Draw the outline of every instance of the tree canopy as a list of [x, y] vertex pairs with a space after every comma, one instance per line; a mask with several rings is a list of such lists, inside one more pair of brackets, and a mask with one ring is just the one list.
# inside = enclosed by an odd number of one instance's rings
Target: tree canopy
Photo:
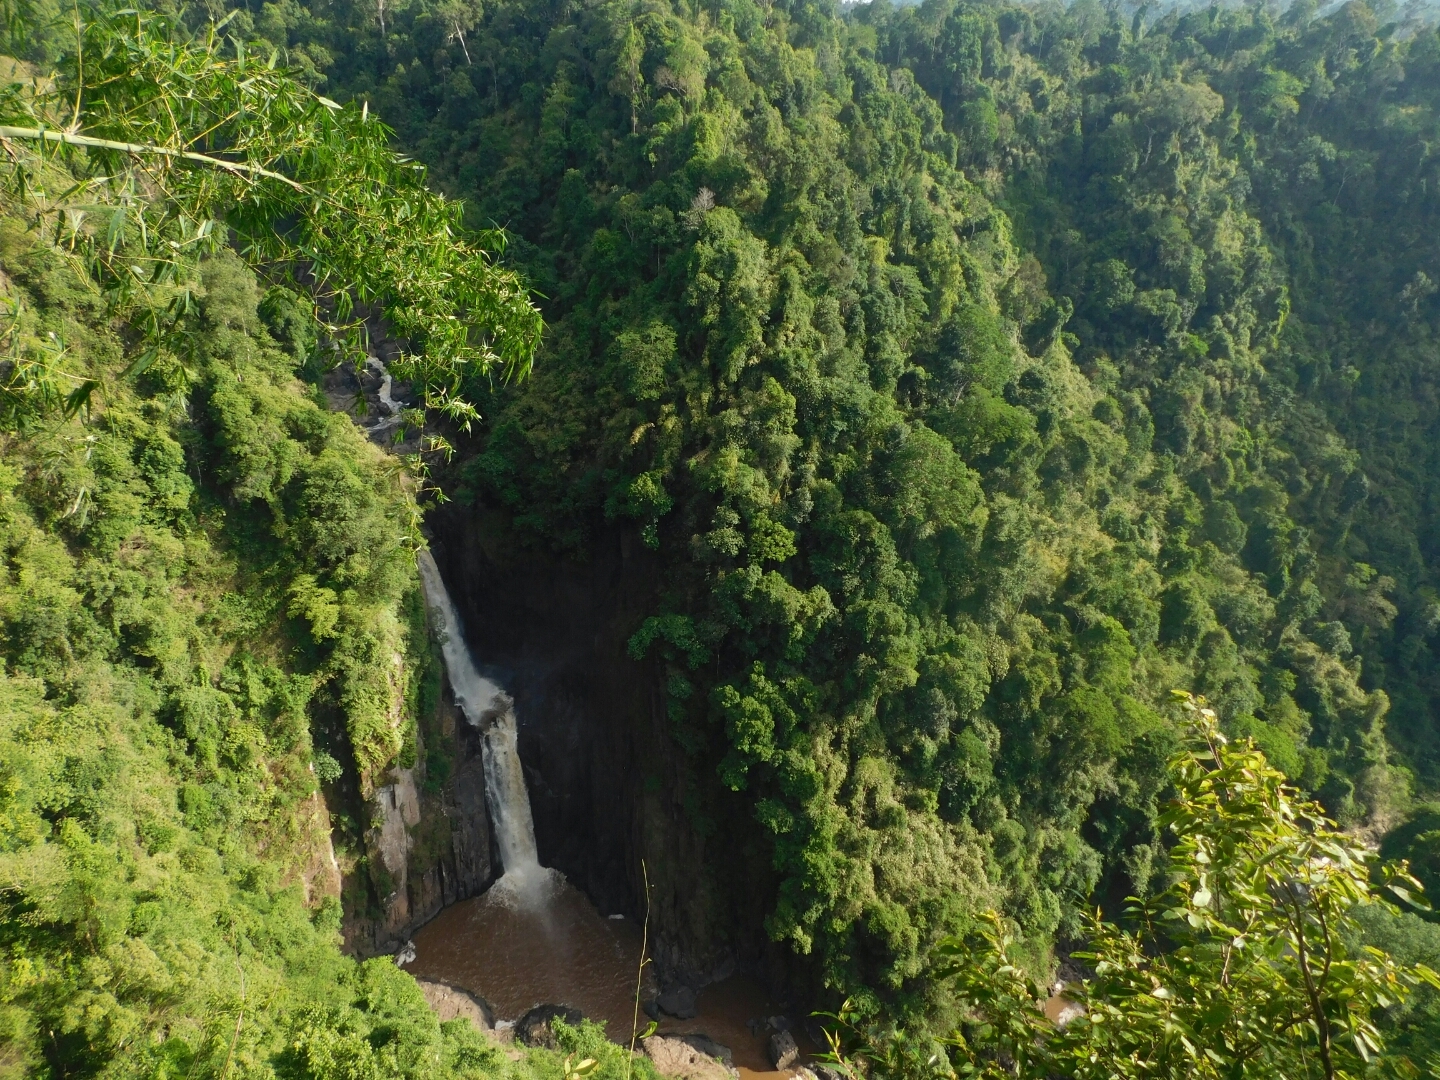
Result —
[[[317, 746], [342, 771], [385, 767], [412, 746], [397, 700], [423, 683], [407, 556], [413, 509], [385, 466], [289, 378], [384, 322], [458, 450], [437, 482], [500, 522], [505, 543], [581, 561], [601, 530], [621, 529], [654, 551], [658, 599], [629, 642], [659, 687], [686, 766], [687, 820], [703, 833], [738, 792], [778, 878], [765, 927], [860, 1024], [920, 1033], [893, 1069], [930, 1068], [934, 1032], [974, 1022], [937, 1060], [983, 1075], [1042, 1032], [1028, 985], [1062, 946], [1091, 951], [1090, 1019], [1040, 1040], [1034, 1067], [1081, 1070], [1085, 1053], [1118, 1054], [1097, 1003], [1130, 995], [1137, 1039], [1166, 1070], [1348, 1069], [1384, 1038], [1418, 1064], [1436, 1044], [1434, 991], [1396, 991], [1440, 946], [1417, 912], [1360, 903], [1371, 840], [1433, 881], [1438, 716], [1434, 455], [1440, 37], [1420, 7], [1135, 7], [937, 0], [846, 9], [813, 0], [270, 2], [145, 13], [32, 11], [0, 107], [10, 229], [0, 407], [12, 490], [2, 622], [17, 777], [16, 864], [77, 867], [94, 844], [136, 869], [223, 856], [213, 881], [244, 890], [280, 858], [227, 861], [219, 830], [251, 813], [253, 761], [301, 767], [270, 821], [291, 820]], [[116, 899], [4, 922], [52, 981], [6, 983], [31, 1060], [129, 1061], [133, 1016], [106, 1043], [67, 1002], [99, 981], [90, 911], [118, 911], [105, 944], [147, 939], [142, 885]], [[175, 846], [150, 848], [139, 796], [100, 779], [55, 810], [41, 794], [90, 766], [31, 753], [73, 715], [87, 717], [91, 765], [127, 730]], [[1283, 897], [1320, 843], [1340, 859], [1306, 897], [1335, 899], [1335, 999], [1305, 1004], [1291, 986], [1313, 911], [1285, 929]], [[1207, 777], [1170, 702], [1175, 687], [1206, 696], [1231, 750], [1207, 727], [1208, 750], [1251, 785], [1201, 822]], [[1294, 873], [1213, 884], [1195, 865], [1198, 837], [1233, 838], [1238, 867], [1270, 843]], [[1266, 929], [1247, 982], [1210, 984], [1226, 935], [1249, 918]], [[200, 541], [235, 554], [233, 585], [199, 588]], [[346, 1011], [331, 1032], [381, 1054], [380, 1026]], [[1177, 1047], [1166, 1024], [1199, 1024], [1223, 1043]], [[150, 1016], [155, 988], [93, 991]], [[343, 966], [347, 1008], [366, 1010], [363, 969]], [[1279, 1033], [1256, 1058], [1243, 1051], [1257, 1016]], [[152, 609], [199, 595], [182, 631]], [[116, 685], [120, 720], [84, 711]], [[296, 1075], [343, 1074], [320, 1050]], [[276, 645], [249, 661], [235, 643], [267, 634]], [[1362, 951], [1367, 939], [1405, 956], [1394, 964]], [[961, 955], [984, 981], [946, 974]]]
[[[1353, 5], [1327, 20], [1225, 9], [1122, 18], [1118, 10], [945, 3], [835, 11], [811, 4], [573, 5], [518, 1], [484, 7], [461, 39], [439, 7], [393, 5], [382, 29], [367, 6], [266, 7], [254, 30], [313, 62], [328, 91], [368, 101], [479, 219], [506, 222], [514, 260], [537, 282], [551, 328], [533, 379], [482, 399], [487, 419], [450, 480], [459, 494], [509, 515], [512, 542], [582, 557], [602, 521], [625, 523], [658, 552], [665, 599], [632, 640], [666, 686], [675, 737], [691, 751], [700, 808], [726, 788], [744, 790], [782, 878], [768, 928], [817, 961], [834, 990], [903, 1010], [932, 1008], [925, 961], [932, 945], [993, 904], [1021, 922], [1031, 947], [1083, 931], [1089, 896], [1111, 904], [1164, 887], [1166, 845], [1157, 819], [1178, 734], [1162, 708], [1175, 685], [1206, 694], [1231, 732], [1255, 738], [1276, 766], [1347, 826], [1382, 830], [1402, 816], [1425, 759], [1386, 734], [1393, 690], [1408, 702], [1399, 727], [1429, 731], [1428, 709], [1383, 657], [1427, 593], [1399, 595], [1400, 572], [1372, 541], [1368, 460], [1295, 359], [1305, 294], [1262, 188], [1272, 147], [1304, 144], [1313, 113], [1258, 95], [1262, 72], [1326, 66], [1325, 85], [1387, 77], [1407, 132], [1427, 130], [1431, 27], [1384, 30]], [[1402, 309], [1410, 327], [1434, 318], [1428, 299]], [[1364, 31], [1374, 48], [1320, 44]]]
[[[182, 383], [187, 345], [179, 320], [192, 307], [198, 259], [233, 245], [274, 283], [288, 282], [308, 294], [333, 344], [363, 345], [370, 310], [405, 347], [394, 363], [395, 372], [423, 387], [426, 403], [467, 424], [475, 409], [458, 391], [467, 378], [526, 373], [539, 341], [541, 320], [519, 278], [492, 260], [504, 245], [501, 231], [469, 237], [460, 225], [460, 207], [427, 189], [423, 167], [393, 152], [388, 130], [362, 106], [344, 108], [310, 89], [268, 56], [213, 23], [198, 39], [176, 34], [164, 15], [101, 8], [75, 23], [74, 40], [62, 42], [53, 71], [15, 68], [0, 91], [0, 134], [8, 156], [7, 187], [18, 208], [34, 214], [86, 269], [112, 310], [142, 331], [129, 374], [160, 364]], [[8, 412], [24, 409], [27, 394], [43, 405], [64, 390], [41, 352], [14, 367], [4, 389]]]

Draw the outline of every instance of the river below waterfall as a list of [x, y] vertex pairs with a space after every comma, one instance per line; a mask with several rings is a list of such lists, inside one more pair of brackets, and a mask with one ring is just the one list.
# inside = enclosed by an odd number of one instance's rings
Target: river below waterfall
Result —
[[[495, 889], [447, 908], [415, 934], [416, 960], [406, 968], [417, 977], [445, 982], [468, 990], [488, 1000], [498, 1019], [514, 1021], [538, 1003], [558, 1003], [572, 1006], [604, 1026], [612, 1040], [628, 1044], [635, 1007], [636, 976], [641, 952], [641, 928], [631, 921], [604, 919], [580, 891], [561, 879], [542, 906], [519, 905]], [[756, 981], [740, 975], [701, 990], [694, 1019], [663, 1019], [659, 1033], [702, 1033], [731, 1049], [742, 1080], [776, 1080], [783, 1075], [772, 1068], [765, 1054], [769, 1033], [753, 1023], [782, 1012]], [[654, 999], [649, 965], [642, 1000]], [[642, 1031], [650, 1019], [641, 1011], [638, 1024]], [[812, 1050], [799, 1031], [795, 1033], [803, 1048]]]

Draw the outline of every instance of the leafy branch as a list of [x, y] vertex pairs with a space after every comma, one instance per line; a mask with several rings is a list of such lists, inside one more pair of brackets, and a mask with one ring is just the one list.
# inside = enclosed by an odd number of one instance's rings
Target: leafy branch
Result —
[[1341, 1080], [1370, 1074], [1416, 1076], [1408, 1059], [1386, 1053], [1374, 1014], [1404, 1001], [1417, 986], [1440, 988], [1440, 975], [1423, 965], [1404, 966], [1374, 948], [1353, 956], [1344, 945], [1355, 929], [1354, 910], [1362, 904], [1390, 904], [1389, 896], [1423, 907], [1421, 888], [1403, 864], [1383, 866], [1361, 842], [1335, 829], [1315, 804], [1302, 801], [1252, 743], [1227, 741], [1205, 699], [1177, 692], [1177, 702], [1189, 721], [1191, 746], [1169, 762], [1176, 797], [1161, 821], [1174, 834], [1168, 888], [1147, 901], [1131, 898], [1130, 930], [1092, 917], [1087, 951], [1074, 954], [1094, 969], [1089, 981], [1064, 993], [1080, 1014], [1059, 1025], [1045, 1016], [1046, 995], [1014, 960], [1016, 941], [1004, 919], [992, 913], [969, 939], [948, 938], [935, 950], [935, 976], [952, 983], [965, 1017], [938, 1054], [925, 1052], [930, 1042], [908, 1031], [866, 1032], [857, 1055], [874, 1075], [915, 1080], [924, 1077], [1144, 1080], [1278, 1076]]
[[186, 40], [166, 17], [130, 10], [104, 10], [77, 24], [75, 47], [47, 78], [17, 76], [0, 88], [0, 146], [6, 158], [3, 183], [11, 196], [99, 281], [110, 311], [139, 330], [130, 370], [137, 373], [184, 346], [179, 323], [193, 305], [199, 259], [231, 243], [266, 277], [308, 294], [328, 334], [354, 352], [366, 348], [371, 316], [404, 345], [391, 369], [423, 389], [426, 403], [466, 427], [478, 416], [465, 391], [474, 379], [524, 377], [539, 343], [543, 323], [522, 280], [496, 263], [505, 246], [502, 231], [466, 232], [462, 206], [426, 189], [424, 168], [389, 149], [390, 131], [361, 105], [342, 106], [310, 91], [289, 72], [213, 24], [200, 39]]

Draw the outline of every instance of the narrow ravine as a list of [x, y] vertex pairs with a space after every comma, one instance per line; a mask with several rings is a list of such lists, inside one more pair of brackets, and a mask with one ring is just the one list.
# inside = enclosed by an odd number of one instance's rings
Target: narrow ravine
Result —
[[[607, 918], [556, 870], [540, 866], [526, 782], [517, 746], [517, 719], [512, 699], [500, 685], [480, 672], [468, 648], [460, 618], [432, 555], [424, 550], [417, 556], [422, 583], [456, 702], [468, 722], [481, 732], [486, 799], [501, 857], [503, 876], [483, 894], [447, 908], [416, 933], [406, 968], [418, 977], [461, 987], [485, 999], [501, 1024], [512, 1023], [538, 1004], [565, 1004], [604, 1025], [611, 1038], [627, 1043], [636, 1024], [636, 979], [641, 976], [641, 1001], [653, 1002], [656, 996], [652, 965], [642, 966], [642, 928], [616, 914]], [[662, 1018], [661, 1032], [700, 1032], [729, 1048], [742, 1078], [782, 1076], [767, 1060], [768, 1021], [781, 1011], [756, 982], [741, 976], [702, 990], [690, 1019]], [[649, 1020], [639, 1013], [639, 1027]]]

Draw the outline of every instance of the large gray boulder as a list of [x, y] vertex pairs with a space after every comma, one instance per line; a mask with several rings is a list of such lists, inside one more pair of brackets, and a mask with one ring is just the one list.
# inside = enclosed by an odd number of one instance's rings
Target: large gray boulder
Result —
[[768, 1044], [768, 1056], [773, 1066], [778, 1070], [789, 1069], [799, 1061], [799, 1050], [793, 1035], [787, 1030], [777, 1032], [770, 1037]]
[[416, 979], [418, 984], [431, 1008], [441, 1022], [462, 1018], [469, 1019], [480, 1031], [489, 1032], [494, 1028], [493, 1012], [484, 999], [458, 987], [432, 980]]
[[700, 1034], [656, 1035], [642, 1041], [641, 1049], [663, 1076], [686, 1080], [736, 1080], [739, 1074], [733, 1065], [733, 1058], [728, 1048]]

